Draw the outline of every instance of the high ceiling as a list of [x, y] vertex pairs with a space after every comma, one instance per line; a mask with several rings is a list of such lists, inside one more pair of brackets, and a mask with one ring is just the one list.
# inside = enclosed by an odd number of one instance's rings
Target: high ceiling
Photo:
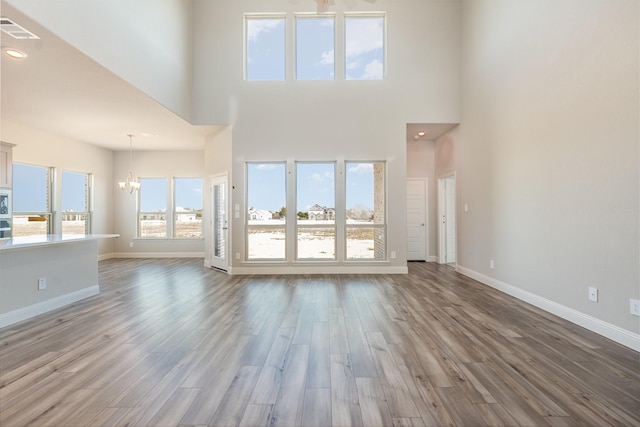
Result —
[[[133, 142], [134, 150], [201, 150], [204, 146], [205, 137], [223, 130], [222, 126], [193, 126], [133, 86], [117, 76], [5, 2], [2, 2], [2, 17], [8, 18], [37, 35], [39, 40], [16, 40], [2, 31], [0, 35], [3, 49], [10, 46], [24, 52], [29, 56], [23, 59], [11, 59], [6, 54], [1, 54], [1, 118], [48, 132], [116, 151], [129, 149], [128, 133], [135, 135]], [[456, 125], [450, 124], [411, 123], [407, 125], [406, 141], [433, 140]], [[426, 131], [425, 137], [414, 138], [418, 131]]]
[[163, 106], [7, 4], [2, 3], [2, 17], [8, 18], [37, 35], [38, 40], [19, 40], [0, 32], [2, 47], [16, 48], [28, 54], [27, 58], [15, 60], [2, 53], [1, 66], [1, 106], [2, 118], [59, 135], [114, 150], [127, 150], [129, 146], [128, 134], [134, 134], [134, 150], [203, 150], [205, 136], [220, 131], [222, 127], [210, 126], [193, 126]]

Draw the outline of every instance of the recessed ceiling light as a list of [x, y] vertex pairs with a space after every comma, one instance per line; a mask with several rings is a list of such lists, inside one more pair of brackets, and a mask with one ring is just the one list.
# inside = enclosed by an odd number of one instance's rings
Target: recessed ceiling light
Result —
[[27, 57], [28, 55], [25, 53], [16, 49], [12, 48], [4, 48], [3, 50], [5, 54], [15, 59], [22, 59]]
[[418, 136], [421, 137], [425, 135], [425, 132], [424, 131], [420, 131], [419, 133], [418, 131]]

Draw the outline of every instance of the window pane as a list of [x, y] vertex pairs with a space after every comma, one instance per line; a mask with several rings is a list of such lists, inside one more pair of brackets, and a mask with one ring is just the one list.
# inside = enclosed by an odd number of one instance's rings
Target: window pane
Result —
[[332, 260], [336, 258], [335, 247], [335, 227], [314, 227], [312, 228], [298, 227], [297, 234], [297, 259], [323, 259]]
[[286, 192], [286, 163], [247, 163], [247, 235], [247, 259], [285, 259]]
[[13, 165], [13, 210], [16, 212], [49, 212], [49, 168], [45, 167], [27, 165], [15, 163]]
[[89, 234], [89, 227], [88, 214], [76, 213], [66, 213], [62, 215], [62, 234]]
[[139, 237], [167, 237], [166, 211], [167, 193], [167, 182], [165, 178], [140, 178], [141, 188], [139, 191], [139, 223], [138, 232]]
[[202, 178], [175, 178], [174, 182], [175, 186], [174, 229], [174, 236], [182, 238], [202, 238]]
[[346, 210], [347, 224], [354, 224], [358, 223], [363, 224], [370, 223], [381, 224], [385, 224], [385, 178], [384, 163], [380, 162], [373, 163], [346, 163]]
[[382, 260], [386, 259], [386, 249], [385, 220], [386, 216], [385, 171], [385, 162], [353, 163], [349, 161], [346, 165], [346, 197], [347, 259], [369, 259]]
[[248, 259], [284, 259], [286, 252], [286, 242], [285, 238], [286, 234], [284, 227], [249, 226], [247, 230]]
[[62, 234], [89, 234], [88, 200], [88, 188], [89, 174], [67, 171], [62, 171]]
[[13, 224], [12, 237], [45, 235], [49, 234], [50, 226], [50, 215], [13, 215]]
[[247, 80], [285, 80], [285, 18], [268, 18], [260, 17], [258, 18], [246, 18], [246, 66]]
[[335, 224], [335, 167], [334, 163], [297, 163], [297, 199], [298, 223], [303, 224], [308, 222], [311, 224]]
[[335, 76], [334, 67], [335, 60], [334, 39], [334, 17], [296, 17], [296, 78], [299, 80], [333, 80]]
[[159, 238], [167, 236], [167, 231], [166, 214], [163, 212], [158, 212], [154, 213], [139, 213], [139, 220], [138, 228], [139, 232], [139, 237], [144, 238]]
[[297, 259], [335, 259], [335, 163], [297, 163], [297, 245]]
[[80, 173], [67, 171], [62, 171], [62, 208], [63, 212], [87, 212], [88, 210], [87, 197], [88, 191], [88, 175], [84, 173]]
[[345, 67], [345, 76], [347, 80], [376, 80], [383, 79], [384, 73], [384, 17], [380, 16], [373, 17], [355, 16], [345, 17], [345, 44], [346, 48]]
[[348, 259], [365, 259], [384, 260], [386, 251], [385, 248], [385, 232], [384, 228], [372, 227], [351, 227], [347, 226], [346, 232], [347, 238], [347, 243], [346, 247]]

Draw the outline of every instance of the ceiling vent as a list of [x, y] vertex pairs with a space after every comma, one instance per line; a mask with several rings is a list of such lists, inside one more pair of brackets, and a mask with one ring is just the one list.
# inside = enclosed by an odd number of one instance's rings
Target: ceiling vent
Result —
[[0, 20], [0, 28], [2, 31], [16, 39], [39, 39], [39, 37], [7, 18], [3, 17]]

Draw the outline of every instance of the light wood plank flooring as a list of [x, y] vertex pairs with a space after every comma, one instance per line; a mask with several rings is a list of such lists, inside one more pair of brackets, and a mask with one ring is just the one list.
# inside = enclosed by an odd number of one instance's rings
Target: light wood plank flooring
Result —
[[411, 262], [408, 275], [282, 276], [230, 276], [202, 267], [202, 259], [163, 259], [159, 260], [111, 260], [100, 262], [100, 295], [0, 331], [0, 426], [330, 426], [498, 426], [575, 426], [640, 425], [640, 354], [457, 274], [451, 267]]

